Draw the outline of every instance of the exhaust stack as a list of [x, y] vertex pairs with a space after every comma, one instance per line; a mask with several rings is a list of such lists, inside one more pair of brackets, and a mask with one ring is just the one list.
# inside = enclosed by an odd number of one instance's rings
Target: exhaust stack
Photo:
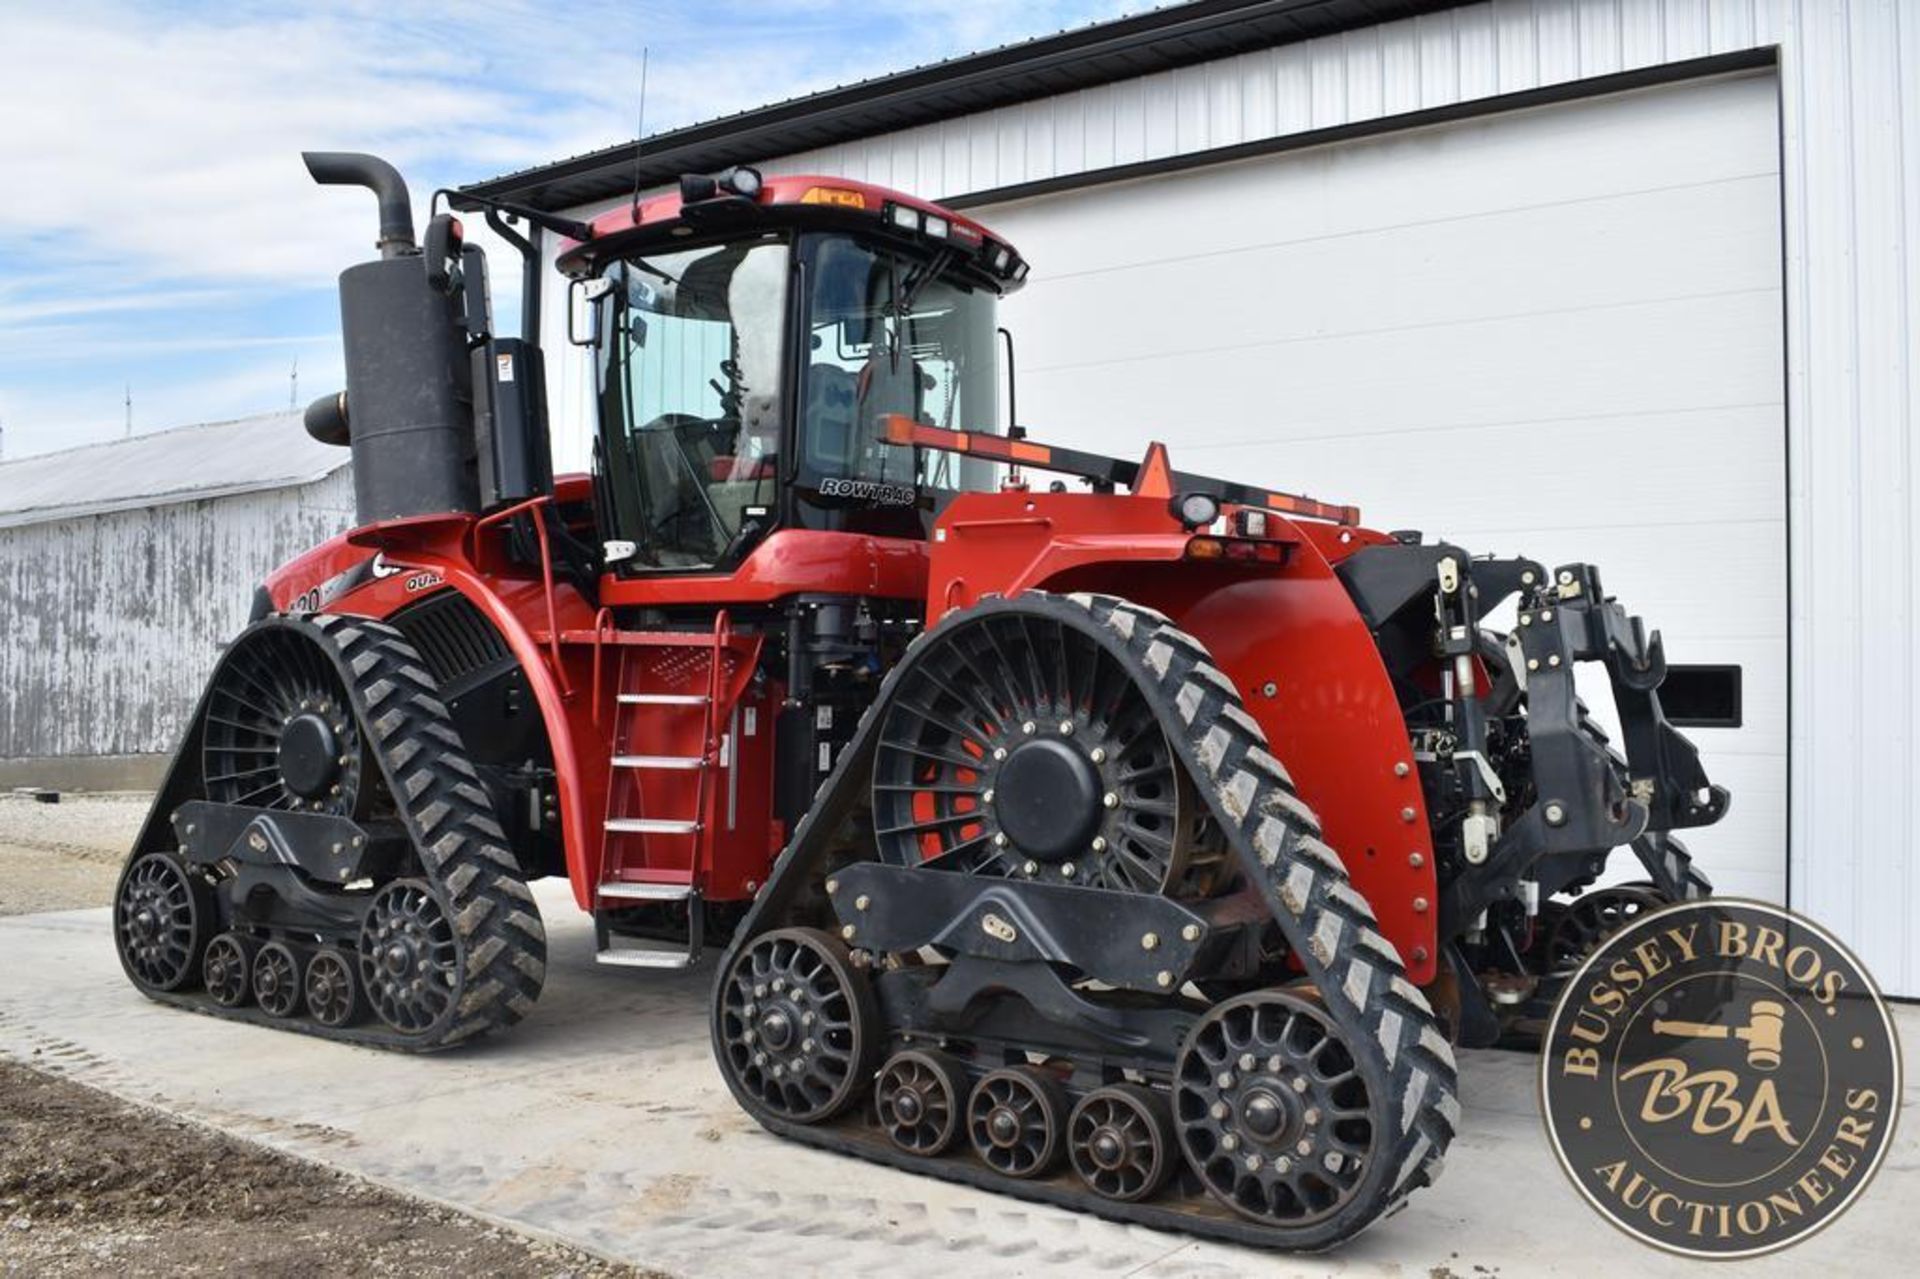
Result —
[[346, 402], [316, 436], [334, 443], [344, 436], [352, 449], [357, 521], [361, 525], [408, 516], [479, 510], [473, 435], [471, 366], [458, 289], [450, 295], [429, 285], [426, 262], [416, 243], [409, 194], [399, 171], [378, 157], [358, 153], [308, 152], [302, 156], [317, 183], [365, 186], [375, 194], [379, 209], [378, 259], [351, 266], [338, 277], [347, 387]]

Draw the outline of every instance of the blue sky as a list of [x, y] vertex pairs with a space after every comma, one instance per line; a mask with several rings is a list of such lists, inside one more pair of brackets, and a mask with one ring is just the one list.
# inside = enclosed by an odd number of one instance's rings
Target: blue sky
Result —
[[830, 86], [1145, 8], [1112, 0], [947, 0], [897, 5], [809, 0], [582, 0], [566, 5], [517, 0], [170, 3], [151, 0], [68, 0], [58, 5], [8, 6], [0, 48], [0, 162], [8, 192], [0, 204], [0, 427], [7, 459], [119, 436], [130, 385], [136, 433], [286, 407], [296, 359], [301, 404], [340, 383], [333, 277], [369, 253], [373, 222], [368, 198], [310, 184], [297, 158], [302, 148], [372, 150], [399, 164], [414, 188], [416, 218], [423, 221], [429, 191], [631, 139], [635, 126], [641, 46], [649, 47], [648, 133]]

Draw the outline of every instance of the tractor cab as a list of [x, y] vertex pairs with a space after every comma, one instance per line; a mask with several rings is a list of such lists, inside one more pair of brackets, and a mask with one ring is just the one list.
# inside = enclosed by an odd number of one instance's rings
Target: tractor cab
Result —
[[573, 280], [573, 339], [597, 350], [598, 470], [610, 565], [625, 574], [729, 570], [776, 527], [924, 538], [935, 514], [954, 493], [993, 484], [993, 462], [888, 441], [883, 424], [899, 416], [933, 427], [978, 429], [1000, 420], [997, 299], [1023, 283], [1028, 267], [1009, 246], [966, 218], [901, 193], [839, 179], [788, 177], [763, 180], [750, 168], [683, 180], [681, 191], [621, 208], [594, 221], [592, 237], [563, 251], [559, 265]]

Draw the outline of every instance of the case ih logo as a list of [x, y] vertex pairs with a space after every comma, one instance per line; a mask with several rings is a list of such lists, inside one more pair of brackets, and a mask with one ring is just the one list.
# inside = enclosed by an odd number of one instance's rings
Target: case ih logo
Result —
[[1718, 899], [1679, 905], [1641, 917], [1606, 942], [1574, 976], [1554, 1013], [1542, 1062], [1543, 1107], [1551, 1141], [1564, 1169], [1589, 1201], [1615, 1224], [1648, 1243], [1695, 1257], [1749, 1257], [1786, 1247], [1826, 1225], [1858, 1196], [1888, 1150], [1901, 1095], [1900, 1065], [1892, 1024], [1875, 986], [1855, 958], [1820, 927], [1771, 905]]

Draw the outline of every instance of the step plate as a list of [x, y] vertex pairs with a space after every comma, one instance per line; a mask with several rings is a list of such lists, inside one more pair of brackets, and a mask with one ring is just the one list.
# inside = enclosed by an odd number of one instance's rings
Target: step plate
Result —
[[692, 966], [693, 958], [685, 952], [656, 951], [625, 949], [611, 949], [596, 953], [596, 963], [608, 965], [656, 969], [684, 969]]

